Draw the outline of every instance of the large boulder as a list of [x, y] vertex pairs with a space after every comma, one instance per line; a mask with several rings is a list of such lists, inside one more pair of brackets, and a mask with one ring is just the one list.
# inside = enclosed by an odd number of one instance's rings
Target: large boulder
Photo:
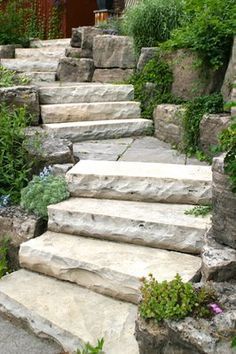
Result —
[[166, 354], [227, 354], [231, 354], [235, 353], [231, 345], [232, 338], [235, 332], [236, 320], [236, 309], [235, 305], [236, 297], [236, 285], [227, 283], [211, 283], [212, 288], [214, 289], [220, 302], [221, 307], [224, 309], [222, 313], [216, 315], [211, 319], [194, 318], [190, 317], [177, 321], [164, 320], [164, 322], [159, 324], [151, 320], [148, 322], [139, 317], [136, 323], [136, 338], [139, 343], [139, 354], [155, 354], [159, 353]]
[[25, 142], [26, 147], [30, 157], [37, 160], [40, 168], [46, 165], [60, 164], [75, 163], [73, 152], [73, 145], [69, 140], [65, 139], [61, 139], [54, 136], [50, 134], [42, 133], [44, 134], [37, 133], [35, 134], [29, 135]]
[[57, 77], [60, 81], [65, 82], [91, 82], [92, 80], [93, 75], [94, 71], [94, 63], [92, 59], [82, 58], [83, 59], [69, 58], [62, 58], [59, 62], [59, 64], [57, 70]]
[[183, 131], [183, 124], [182, 122], [185, 111], [184, 107], [182, 105], [166, 104], [161, 104], [156, 107], [153, 114], [154, 119], [155, 131], [155, 136], [159, 139], [168, 143], [175, 145], [180, 145], [183, 140], [184, 129]]
[[71, 47], [80, 48], [81, 46], [82, 36], [81, 29], [80, 27], [78, 28], [72, 28], [72, 35], [70, 43]]
[[93, 41], [96, 35], [102, 35], [103, 32], [102, 29], [96, 27], [88, 26], [83, 26], [85, 27], [81, 27], [81, 34], [82, 32], [81, 39], [81, 48], [85, 50], [93, 50]]
[[228, 64], [227, 71], [226, 71], [223, 84], [221, 88], [221, 92], [225, 101], [231, 101], [232, 98], [231, 97], [232, 87], [236, 78], [236, 37], [235, 35], [234, 39], [231, 56]]
[[111, 69], [95, 69], [92, 81], [94, 82], [109, 83], [117, 83], [126, 81], [129, 77], [133, 75], [134, 71], [134, 69], [126, 69], [115, 68]]
[[100, 68], [119, 68], [124, 69], [131, 68], [131, 69], [136, 67], [136, 59], [134, 54], [133, 43], [132, 38], [124, 36], [108, 35], [98, 35], [94, 38], [93, 47], [93, 51], [94, 61], [95, 67]]
[[209, 155], [213, 155], [211, 148], [218, 145], [219, 141], [218, 140], [218, 136], [220, 132], [224, 129], [228, 127], [231, 118], [229, 114], [207, 114], [205, 115], [204, 115], [200, 123], [200, 141], [199, 141], [201, 149], [207, 154]]
[[31, 114], [32, 118], [32, 125], [37, 125], [39, 120], [40, 112], [39, 100], [39, 96], [37, 88], [32, 86], [12, 86], [14, 87], [0, 88], [0, 103], [6, 102], [9, 105], [19, 106], [19, 107], [23, 106], [23, 105], [27, 107], [28, 112]]
[[213, 174], [212, 197], [213, 208], [212, 223], [212, 229], [213, 237], [220, 243], [236, 249], [236, 193], [232, 192], [230, 184], [229, 176], [224, 173], [224, 155], [219, 156], [221, 157], [214, 158], [212, 168]]

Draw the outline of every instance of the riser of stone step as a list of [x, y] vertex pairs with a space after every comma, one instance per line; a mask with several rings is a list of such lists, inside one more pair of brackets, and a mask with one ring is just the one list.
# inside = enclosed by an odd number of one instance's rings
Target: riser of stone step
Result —
[[0, 281], [0, 312], [19, 324], [26, 326], [37, 335], [52, 338], [64, 347], [65, 352], [74, 353], [88, 342], [95, 346], [98, 339], [104, 338], [104, 352], [111, 354], [122, 354], [126, 353], [138, 354], [139, 352], [137, 343], [134, 337], [134, 329], [137, 310], [135, 305], [118, 301], [73, 284], [61, 281], [42, 275], [24, 270], [20, 270], [4, 277]]
[[99, 161], [81, 160], [66, 175], [69, 189], [72, 196], [77, 197], [89, 197], [110, 199], [157, 202], [188, 204], [207, 204], [211, 203], [211, 194], [212, 174], [210, 166], [184, 165], [163, 164], [153, 163], [110, 161]]
[[11, 70], [12, 70], [20, 72], [56, 72], [58, 64], [58, 60], [54, 59], [53, 60], [47, 59], [48, 60], [39, 61], [27, 59], [1, 59], [1, 65]]
[[200, 254], [204, 243], [204, 236], [210, 225], [210, 217], [205, 217], [200, 219], [184, 213], [188, 210], [192, 210], [193, 206], [188, 205], [123, 201], [88, 198], [71, 198], [68, 200], [48, 207], [48, 213], [49, 217], [48, 226], [49, 231], [67, 233], [73, 235], [80, 235], [115, 241], [128, 243], [194, 254]]
[[145, 119], [122, 119], [118, 120], [108, 120], [79, 122], [67, 123], [45, 124], [43, 126], [44, 129], [50, 133], [52, 133], [61, 138], [68, 139], [73, 142], [77, 142], [89, 140], [110, 139], [115, 139], [125, 137], [146, 135], [153, 128], [153, 124], [151, 120]]
[[101, 84], [73, 84], [68, 85], [45, 87], [41, 87], [39, 92], [41, 104], [58, 104], [65, 103], [63, 104], [80, 103], [107, 102], [111, 102], [132, 101], [134, 98], [134, 90], [132, 85], [123, 85]]
[[61, 46], [66, 48], [66, 47], [70, 45], [70, 38], [64, 38], [62, 39], [43, 40], [32, 40], [30, 43], [30, 48], [34, 48], [51, 47], [56, 47]]
[[136, 102], [126, 102], [105, 102], [83, 103], [59, 104], [45, 105], [41, 105], [41, 116], [44, 124], [59, 123], [63, 123], [85, 121], [110, 120], [121, 119], [136, 119], [141, 117], [140, 103]]
[[57, 47], [52, 47], [32, 48], [16, 48], [15, 53], [15, 58], [20, 59], [40, 60], [49, 59], [58, 59], [59, 61], [60, 57], [66, 56], [65, 55], [65, 50], [66, 49], [61, 46]]
[[47, 82], [55, 82], [56, 78], [56, 72], [24, 72], [23, 75], [31, 80], [30, 83], [35, 83], [39, 84]]
[[63, 280], [70, 281], [94, 291], [114, 298], [138, 304], [140, 297], [141, 278], [146, 277], [151, 273], [159, 281], [172, 280], [178, 271], [184, 281], [190, 281], [197, 275], [201, 266], [201, 258], [196, 256], [175, 252], [140, 246], [87, 238], [88, 237], [75, 237], [67, 234], [48, 232], [43, 235], [22, 244], [20, 251], [20, 264], [24, 268], [51, 276]]

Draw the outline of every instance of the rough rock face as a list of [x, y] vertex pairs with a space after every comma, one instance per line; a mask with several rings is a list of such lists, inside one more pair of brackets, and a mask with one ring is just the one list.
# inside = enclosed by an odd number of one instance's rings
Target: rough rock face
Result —
[[169, 104], [162, 104], [157, 106], [155, 110], [153, 115], [154, 119], [155, 131], [155, 136], [161, 140], [169, 143], [177, 145], [181, 144], [183, 137], [183, 132], [182, 119], [185, 111], [183, 106], [179, 105]]
[[212, 168], [213, 172], [212, 201], [213, 203], [212, 230], [214, 238], [220, 243], [236, 249], [236, 194], [232, 192], [230, 188], [229, 177], [224, 174], [224, 154], [219, 157], [214, 159]]
[[0, 45], [0, 59], [3, 58], [14, 58], [15, 56], [15, 46], [13, 45]]
[[52, 135], [44, 134], [42, 135], [37, 135], [29, 137], [26, 144], [27, 149], [29, 153], [30, 157], [35, 158], [43, 165], [48, 164], [48, 165], [53, 164], [59, 164], [74, 163], [75, 161], [73, 155], [73, 147], [72, 143], [68, 140], [55, 137]]
[[211, 149], [211, 147], [216, 146], [218, 143], [218, 137], [219, 133], [229, 125], [230, 119], [230, 115], [224, 114], [205, 114], [200, 123], [200, 145], [202, 150], [206, 153], [211, 155], [212, 154]]
[[207, 241], [203, 248], [202, 255], [202, 265], [201, 270], [203, 281], [208, 281], [212, 280], [217, 282], [228, 281], [236, 279], [236, 251], [232, 248], [222, 245], [214, 241], [211, 237], [211, 230], [208, 234]]
[[220, 89], [223, 81], [224, 75], [224, 68], [219, 71], [210, 71], [204, 74], [200, 68], [195, 68], [194, 64], [198, 58], [196, 55], [189, 50], [183, 49], [176, 50], [177, 51], [163, 55], [163, 59], [169, 63], [171, 70], [172, 68], [173, 75], [172, 94], [177, 97], [185, 99], [189, 99], [216, 91]]
[[81, 27], [81, 34], [82, 32], [81, 39], [81, 47], [82, 49], [91, 50], [93, 49], [93, 43], [94, 37], [98, 35], [102, 35], [103, 32], [102, 29], [101, 29], [94, 27], [88, 26], [85, 26]]
[[177, 321], [165, 321], [160, 325], [155, 324], [153, 321], [147, 322], [140, 318], [136, 322], [136, 336], [139, 346], [140, 354], [190, 354], [233, 354], [234, 350], [230, 347], [234, 329], [236, 325], [236, 285], [224, 283], [213, 283], [212, 286], [216, 291], [222, 308], [224, 309], [223, 313], [214, 316], [211, 320], [201, 319], [196, 319], [188, 317], [183, 320]]
[[81, 29], [80, 27], [78, 28], [72, 28], [72, 33], [71, 42], [70, 40], [71, 47], [81, 48], [79, 47], [81, 47], [81, 43], [82, 37]]
[[95, 69], [92, 82], [111, 83], [113, 83], [122, 82], [126, 80], [134, 73], [134, 69], [125, 69], [116, 68], [112, 69]]
[[137, 64], [137, 68], [138, 70], [142, 70], [147, 63], [156, 56], [158, 49], [157, 47], [145, 47], [141, 49], [141, 53], [139, 57], [138, 63]]
[[90, 82], [92, 79], [94, 71], [94, 64], [92, 59], [91, 59], [64, 58], [60, 60], [57, 70], [57, 76], [60, 81], [65, 82]]
[[10, 250], [9, 248], [10, 267], [13, 269], [17, 269], [19, 266], [18, 257], [18, 253], [20, 244], [30, 239], [38, 236], [44, 233], [46, 229], [47, 223], [40, 218], [32, 214], [29, 214], [19, 207], [15, 206], [0, 208], [0, 241], [6, 237], [10, 239]]
[[225, 76], [223, 84], [221, 90], [222, 96], [223, 94], [224, 101], [229, 101], [233, 98], [231, 98], [232, 84], [233, 84], [236, 77], [235, 76], [235, 72], [236, 66], [235, 68], [236, 62], [236, 35], [234, 38], [234, 42], [233, 44], [231, 57], [229, 62], [227, 70]]
[[0, 89], [0, 103], [6, 102], [8, 104], [17, 106], [21, 106], [25, 105], [27, 107], [28, 111], [32, 116], [32, 125], [36, 125], [38, 124], [40, 108], [39, 105], [39, 98], [38, 91], [36, 87], [30, 86], [13, 86], [15, 87], [1, 88]]
[[128, 37], [124, 36], [106, 35], [99, 35], [94, 37], [93, 48], [93, 55], [94, 59], [95, 67], [100, 68], [120, 68], [124, 69], [129, 68], [135, 68], [136, 64], [136, 60], [135, 58], [132, 39]]
[[78, 58], [91, 58], [93, 57], [92, 52], [92, 50], [87, 49], [77, 48], [68, 47], [65, 51], [65, 56], [68, 57], [80, 59]]

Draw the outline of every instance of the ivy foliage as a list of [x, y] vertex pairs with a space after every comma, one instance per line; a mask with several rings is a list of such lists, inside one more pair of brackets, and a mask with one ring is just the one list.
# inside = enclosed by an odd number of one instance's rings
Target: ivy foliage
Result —
[[150, 47], [157, 46], [159, 42], [166, 41], [170, 36], [171, 31], [175, 28], [180, 25], [183, 13], [183, 0], [144, 0], [129, 8], [125, 13], [123, 19], [122, 30], [125, 34], [133, 37], [136, 51], [139, 53], [142, 47]]
[[144, 279], [142, 289], [141, 287], [142, 300], [139, 306], [139, 312], [144, 319], [153, 319], [159, 322], [168, 319], [179, 320], [188, 316], [201, 317], [211, 317], [211, 312], [207, 305], [216, 300], [215, 292], [211, 288], [203, 287], [198, 290], [194, 288], [191, 283], [184, 283], [178, 273], [172, 281], [164, 281], [159, 283], [151, 274], [148, 279]]
[[221, 133], [219, 137], [220, 147], [221, 151], [226, 151], [226, 155], [224, 161], [224, 167], [226, 174], [228, 174], [230, 179], [232, 191], [236, 194], [236, 117], [233, 117], [230, 126]]
[[171, 95], [171, 88], [173, 80], [172, 72], [167, 63], [157, 55], [155, 59], [151, 59], [144, 67], [142, 71], [138, 71], [127, 81], [134, 86], [134, 90], [135, 100], [141, 102], [142, 117], [147, 118], [152, 118], [154, 108], [159, 104], [164, 103], [177, 103], [181, 102], [175, 98]]
[[186, 154], [190, 156], [197, 153], [199, 149], [199, 129], [201, 120], [204, 114], [208, 113], [210, 114], [223, 112], [224, 107], [223, 106], [223, 98], [221, 94], [215, 92], [215, 94], [197, 97], [192, 100], [188, 101], [185, 105], [186, 110], [183, 119], [184, 135], [183, 150]]
[[165, 44], [166, 47], [177, 49], [178, 48], [188, 48], [197, 53], [203, 64], [209, 67], [216, 69], [220, 67], [228, 60], [233, 41], [233, 37], [236, 31], [236, 4], [235, 0], [185, 0], [183, 22], [181, 26], [172, 32], [170, 41]]

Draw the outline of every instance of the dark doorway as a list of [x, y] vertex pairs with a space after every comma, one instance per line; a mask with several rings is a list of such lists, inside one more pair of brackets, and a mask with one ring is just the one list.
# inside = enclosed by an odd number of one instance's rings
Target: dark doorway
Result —
[[95, 17], [93, 11], [97, 9], [97, 7], [96, 0], [67, 0], [66, 3], [66, 35], [67, 37], [71, 37], [71, 29], [74, 28], [81, 26], [93, 26], [95, 22]]

